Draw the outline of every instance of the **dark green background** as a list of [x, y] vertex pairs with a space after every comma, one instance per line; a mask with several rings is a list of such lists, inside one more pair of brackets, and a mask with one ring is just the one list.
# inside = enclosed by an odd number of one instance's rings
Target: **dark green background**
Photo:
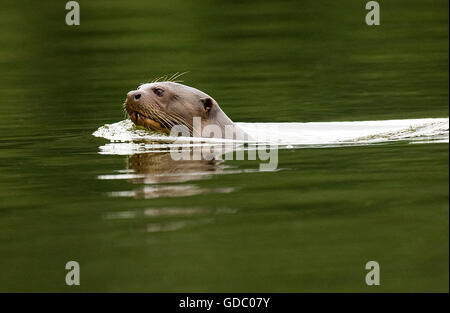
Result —
[[[127, 157], [98, 155], [98, 147], [107, 141], [90, 136], [97, 127], [123, 119], [121, 105], [127, 92], [139, 84], [165, 74], [188, 71], [183, 81], [212, 95], [233, 120], [249, 122], [293, 122], [448, 117], [448, 1], [381, 1], [381, 26], [366, 26], [364, 1], [81, 1], [81, 26], [65, 26], [65, 1], [5, 1], [0, 14], [0, 291], [253, 291], [356, 291], [449, 291], [448, 220], [448, 144], [396, 144], [343, 148], [280, 150], [278, 172], [221, 175], [188, 183], [204, 189], [233, 188], [234, 192], [223, 194], [208, 192], [192, 196], [151, 199], [110, 197], [110, 192], [139, 189], [143, 186], [127, 180], [98, 180], [98, 175], [116, 174], [127, 167]], [[145, 208], [206, 208], [204, 215], [149, 217], [140, 214]], [[381, 264], [381, 287], [366, 287], [364, 264], [371, 259]], [[81, 263], [81, 287], [65, 286], [65, 263], [71, 259]], [[146, 233], [148, 223], [169, 224], [180, 220], [193, 222], [189, 226], [172, 232]], [[258, 168], [257, 161], [232, 161], [224, 164], [243, 170]], [[109, 213], [136, 211], [135, 219], [104, 219]], [[212, 214], [218, 207], [236, 210], [235, 214]], [[206, 224], [196, 223], [205, 219], [212, 221]]]

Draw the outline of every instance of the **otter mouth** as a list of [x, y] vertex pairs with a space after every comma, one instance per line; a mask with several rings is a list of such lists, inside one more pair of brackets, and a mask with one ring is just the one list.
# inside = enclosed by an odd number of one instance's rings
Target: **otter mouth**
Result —
[[169, 127], [162, 122], [151, 118], [148, 116], [141, 113], [137, 111], [128, 112], [131, 119], [135, 125], [144, 127], [151, 130], [156, 131], [167, 133], [171, 133]]

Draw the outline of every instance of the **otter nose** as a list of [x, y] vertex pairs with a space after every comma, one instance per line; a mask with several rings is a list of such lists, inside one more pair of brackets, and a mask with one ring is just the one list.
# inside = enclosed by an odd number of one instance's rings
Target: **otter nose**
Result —
[[141, 97], [141, 92], [137, 91], [132, 91], [128, 92], [127, 96], [128, 100], [132, 101], [136, 101], [140, 99]]

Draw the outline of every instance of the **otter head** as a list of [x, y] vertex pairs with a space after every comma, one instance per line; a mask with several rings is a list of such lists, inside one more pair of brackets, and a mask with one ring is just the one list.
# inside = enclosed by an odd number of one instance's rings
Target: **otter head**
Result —
[[[157, 82], [142, 84], [137, 90], [129, 91], [124, 105], [127, 112], [134, 124], [141, 126], [154, 131], [169, 133], [172, 127], [176, 125], [183, 125], [187, 127], [192, 135], [194, 117], [200, 117], [202, 126], [213, 123], [217, 120], [217, 115], [220, 113], [227, 117], [220, 109], [216, 101], [206, 94], [194, 88], [173, 82]], [[233, 122], [227, 118], [231, 124]]]

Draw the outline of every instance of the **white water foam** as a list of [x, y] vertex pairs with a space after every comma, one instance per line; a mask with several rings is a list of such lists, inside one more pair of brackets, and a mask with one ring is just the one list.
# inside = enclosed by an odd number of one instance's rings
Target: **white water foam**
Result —
[[[353, 145], [363, 145], [376, 144], [399, 141], [406, 141], [412, 143], [449, 143], [449, 118], [426, 118], [418, 119], [343, 122], [280, 123], [235, 123], [242, 129], [254, 137], [253, 143], [262, 142], [269, 142], [281, 148], [300, 148], [329, 147]], [[100, 147], [100, 154], [113, 154], [128, 155], [136, 153], [168, 151], [172, 147], [187, 145], [191, 147], [228, 143], [229, 140], [220, 139], [172, 137], [154, 133], [135, 127], [130, 120], [124, 120], [116, 123], [104, 125], [94, 132], [94, 136], [107, 139], [111, 142]], [[184, 139], [184, 143], [180, 144], [180, 139]], [[179, 140], [177, 144], [173, 144], [175, 140]]]

